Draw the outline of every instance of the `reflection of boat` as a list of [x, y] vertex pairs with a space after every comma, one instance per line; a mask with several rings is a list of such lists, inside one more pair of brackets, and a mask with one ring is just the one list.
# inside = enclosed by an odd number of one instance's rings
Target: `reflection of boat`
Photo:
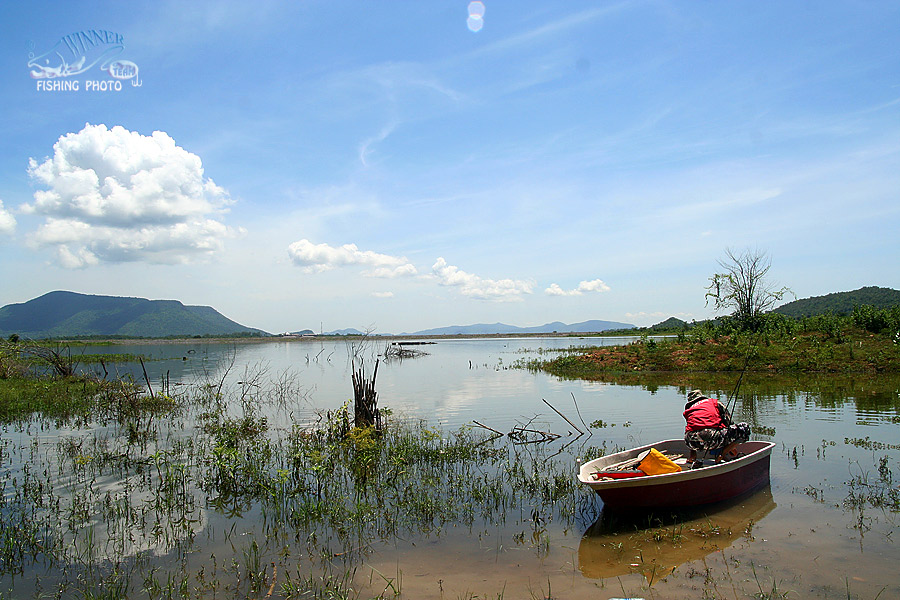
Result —
[[752, 535], [753, 526], [771, 512], [776, 506], [770, 489], [767, 485], [764, 489], [725, 502], [684, 510], [674, 514], [670, 512], [648, 518], [646, 514], [612, 512], [604, 511], [583, 536], [578, 549], [579, 568], [584, 576], [590, 578], [605, 578], [640, 572], [649, 580], [665, 576], [675, 567], [690, 561], [699, 560], [711, 553], [729, 547], [741, 537]]
[[765, 485], [769, 480], [770, 453], [774, 446], [773, 442], [751, 441], [737, 445], [738, 458], [716, 464], [709, 460], [705, 467], [657, 475], [645, 475], [633, 472], [636, 476], [625, 478], [608, 477], [612, 466], [637, 458], [643, 453], [653, 448], [668, 455], [681, 455], [675, 462], [683, 466], [689, 450], [682, 439], [662, 441], [599, 458], [582, 465], [578, 477], [581, 482], [595, 490], [604, 502], [604, 508], [625, 509], [638, 509], [693, 506], [716, 502], [731, 498]]

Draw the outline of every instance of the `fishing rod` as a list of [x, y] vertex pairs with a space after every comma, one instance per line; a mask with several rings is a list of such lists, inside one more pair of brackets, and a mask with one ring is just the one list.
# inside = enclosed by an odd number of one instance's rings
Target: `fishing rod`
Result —
[[[753, 347], [755, 346], [755, 341], [751, 344], [748, 337], [748, 346], [743, 367], [733, 390], [726, 403], [726, 409], [730, 415], [732, 412], [732, 403], [735, 403], [737, 395], [741, 385], [743, 377], [746, 371], [750, 361]], [[762, 331], [762, 328], [756, 332], [756, 340], [757, 342]]]

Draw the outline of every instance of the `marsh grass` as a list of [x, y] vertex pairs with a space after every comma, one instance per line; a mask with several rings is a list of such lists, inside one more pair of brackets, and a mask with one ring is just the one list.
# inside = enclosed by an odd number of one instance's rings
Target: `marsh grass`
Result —
[[[176, 406], [173, 398], [160, 394], [146, 394], [132, 382], [126, 379], [105, 380], [92, 375], [75, 373], [76, 359], [71, 357], [70, 353], [44, 344], [18, 344], [3, 342], [0, 346], [0, 424], [22, 421], [34, 416], [60, 423], [74, 423], [78, 426], [92, 421], [101, 422], [113, 420], [124, 423], [138, 417], [168, 412]], [[51, 354], [44, 354], [38, 351], [48, 349]]]
[[890, 456], [884, 455], [879, 460], [877, 468], [877, 475], [865, 469], [860, 464], [851, 465], [851, 479], [846, 482], [847, 494], [844, 500], [844, 506], [852, 509], [860, 515], [857, 523], [863, 524], [863, 511], [867, 508], [875, 508], [895, 512], [900, 511], [900, 488], [894, 484], [895, 479], [893, 471], [890, 465]]
[[173, 398], [160, 394], [151, 396], [144, 394], [136, 385], [124, 380], [105, 381], [90, 377], [81, 376], [63, 377], [38, 377], [27, 375], [20, 377], [11, 377], [0, 379], [0, 422], [8, 424], [35, 416], [60, 423], [70, 423], [81, 424], [93, 421], [116, 421], [124, 423], [138, 417], [165, 413], [175, 408], [177, 403]]
[[[398, 541], [443, 536], [450, 528], [463, 527], [476, 534], [511, 521], [534, 531], [519, 542], [538, 556], [547, 554], [550, 543], [544, 527], [553, 520], [571, 526], [586, 495], [571, 477], [571, 457], [553, 456], [549, 448], [515, 446], [468, 428], [446, 433], [421, 421], [395, 421], [382, 429], [349, 427], [348, 407], [320, 415], [316, 424], [282, 420], [273, 428], [266, 411], [273, 406], [290, 414], [280, 385], [265, 399], [243, 386], [231, 395], [215, 382], [197, 386], [174, 398], [141, 394], [132, 386], [92, 379], [29, 378], [0, 380], [5, 421], [22, 431], [16, 442], [4, 439], [0, 447], [0, 574], [4, 583], [41, 572], [30, 593], [94, 598], [123, 597], [171, 598], [193, 596], [317, 598], [357, 597], [354, 575], [369, 555]], [[401, 594], [402, 572], [383, 575], [383, 597]], [[197, 562], [198, 553], [209, 551], [208, 560]]]

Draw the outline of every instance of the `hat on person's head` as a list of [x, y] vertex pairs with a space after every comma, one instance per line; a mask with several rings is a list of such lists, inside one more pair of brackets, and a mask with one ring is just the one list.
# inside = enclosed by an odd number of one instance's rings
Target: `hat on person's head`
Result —
[[700, 390], [694, 390], [688, 393], [688, 402], [694, 402], [704, 397]]

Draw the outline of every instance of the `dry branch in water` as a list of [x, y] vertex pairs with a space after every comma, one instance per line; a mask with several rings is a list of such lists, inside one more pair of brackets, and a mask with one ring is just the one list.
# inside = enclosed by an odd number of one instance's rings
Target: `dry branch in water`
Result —
[[354, 392], [354, 422], [356, 427], [366, 427], [373, 426], [380, 431], [383, 427], [377, 405], [377, 393], [375, 389], [375, 383], [379, 361], [377, 360], [370, 380], [366, 378], [364, 366], [362, 361], [358, 370], [356, 364], [352, 364], [352, 380]]

